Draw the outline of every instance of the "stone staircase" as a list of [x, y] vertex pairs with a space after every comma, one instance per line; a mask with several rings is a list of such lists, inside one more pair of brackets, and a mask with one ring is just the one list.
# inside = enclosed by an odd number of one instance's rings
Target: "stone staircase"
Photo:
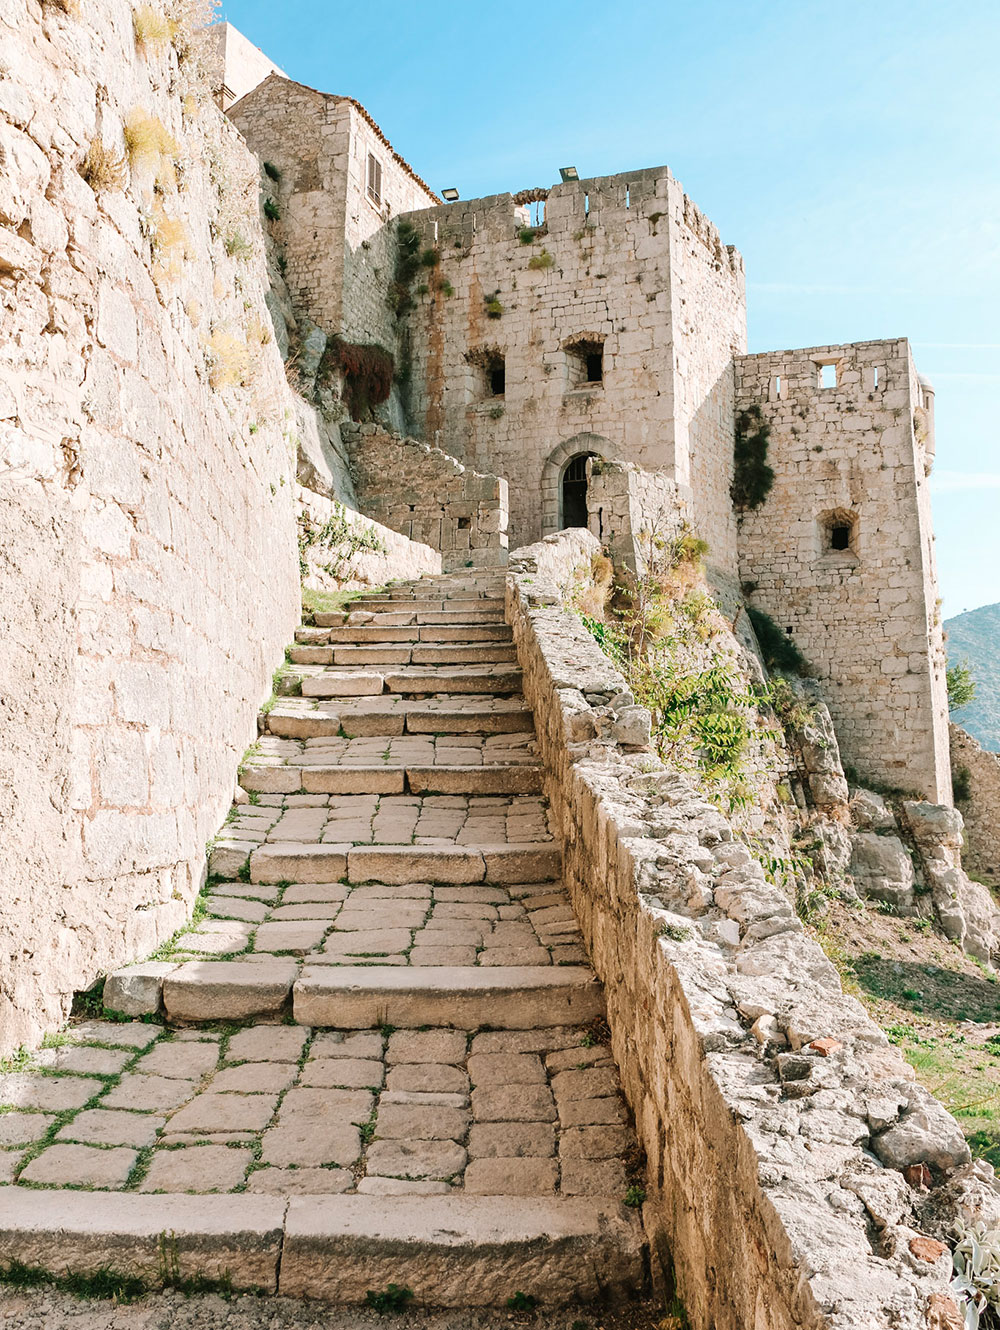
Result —
[[[123, 1241], [140, 1267], [164, 1232], [173, 1233], [181, 1267], [283, 1292], [348, 1303], [395, 1282], [428, 1304], [483, 1307], [523, 1292], [551, 1304], [639, 1294], [646, 1283], [646, 1253], [637, 1211], [622, 1204], [640, 1179], [637, 1150], [606, 1039], [603, 1002], [560, 879], [560, 848], [551, 831], [530, 711], [525, 707], [500, 574], [469, 571], [396, 587], [298, 630], [289, 658], [301, 678], [301, 696], [282, 698], [263, 719], [261, 740], [240, 775], [242, 795], [212, 853], [203, 915], [162, 960], [119, 971], [106, 984], [106, 1006], [144, 1021], [83, 1023], [48, 1061], [0, 1079], [0, 1166], [14, 1185], [0, 1190], [0, 1245], [14, 1258], [81, 1269]], [[107, 1194], [103, 1207], [76, 1188]]]

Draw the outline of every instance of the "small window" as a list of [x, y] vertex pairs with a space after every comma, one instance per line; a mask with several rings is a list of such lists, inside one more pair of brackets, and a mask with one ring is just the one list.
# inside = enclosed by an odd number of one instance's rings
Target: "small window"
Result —
[[830, 545], [833, 550], [846, 550], [850, 548], [851, 529], [849, 525], [833, 525], [830, 529]]
[[588, 352], [586, 356], [586, 372], [587, 382], [594, 383], [603, 382], [603, 348], [599, 350]]
[[873, 388], [877, 389], [879, 386], [880, 374], [880, 370], [878, 366], [874, 366], [873, 369]]
[[819, 377], [818, 386], [822, 389], [831, 389], [837, 387], [837, 367], [835, 363], [828, 363], [819, 366]]
[[603, 384], [604, 376], [603, 369], [604, 341], [584, 336], [565, 346], [567, 361], [567, 380], [569, 389], [582, 388]]
[[501, 358], [498, 362], [494, 361], [487, 369], [489, 391], [492, 396], [500, 396], [505, 394], [505, 363]]
[[380, 161], [370, 152], [367, 159], [367, 196], [371, 202], [380, 207], [382, 203], [382, 167]]

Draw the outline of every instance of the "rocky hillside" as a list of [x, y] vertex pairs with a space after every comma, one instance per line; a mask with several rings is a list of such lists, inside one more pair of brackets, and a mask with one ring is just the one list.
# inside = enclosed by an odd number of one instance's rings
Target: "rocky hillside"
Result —
[[1000, 603], [995, 603], [955, 616], [945, 622], [949, 664], [967, 663], [976, 682], [977, 696], [971, 704], [953, 713], [953, 719], [990, 751], [1000, 751], [1000, 657], [997, 650], [1000, 645]]

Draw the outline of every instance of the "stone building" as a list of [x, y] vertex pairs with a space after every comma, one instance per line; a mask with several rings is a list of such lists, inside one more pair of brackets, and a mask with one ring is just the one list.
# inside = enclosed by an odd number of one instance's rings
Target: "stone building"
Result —
[[[269, 171], [266, 181], [282, 217], [272, 231], [294, 308], [325, 333], [392, 352], [397, 374], [382, 418], [473, 468], [508, 481], [512, 548], [570, 525], [600, 525], [587, 503], [587, 459], [596, 456], [637, 466], [672, 482], [696, 533], [708, 542], [714, 577], [743, 593], [796, 641], [827, 696], [848, 762], [864, 779], [950, 801], [946, 695], [927, 480], [933, 454], [932, 391], [917, 375], [905, 339], [747, 355], [743, 261], [664, 167], [443, 204], [352, 98], [320, 93], [272, 73], [231, 108], [230, 116]], [[759, 507], [737, 513], [732, 500], [735, 420], [749, 408], [769, 430], [774, 487]]]

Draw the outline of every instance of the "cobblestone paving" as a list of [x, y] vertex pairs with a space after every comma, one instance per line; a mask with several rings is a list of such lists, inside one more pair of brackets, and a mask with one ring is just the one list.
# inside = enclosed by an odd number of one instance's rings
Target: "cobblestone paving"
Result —
[[41, 1051], [20, 1070], [0, 1074], [0, 1177], [6, 1184], [147, 1192], [259, 1192], [275, 1194], [359, 1193], [381, 1195], [464, 1192], [497, 1195], [624, 1196], [635, 1150], [610, 1053], [597, 1031], [577, 1028], [477, 1032], [452, 1029], [321, 1031], [290, 1025], [168, 1030], [157, 1024], [92, 1020], [73, 1025], [63, 1045]]

